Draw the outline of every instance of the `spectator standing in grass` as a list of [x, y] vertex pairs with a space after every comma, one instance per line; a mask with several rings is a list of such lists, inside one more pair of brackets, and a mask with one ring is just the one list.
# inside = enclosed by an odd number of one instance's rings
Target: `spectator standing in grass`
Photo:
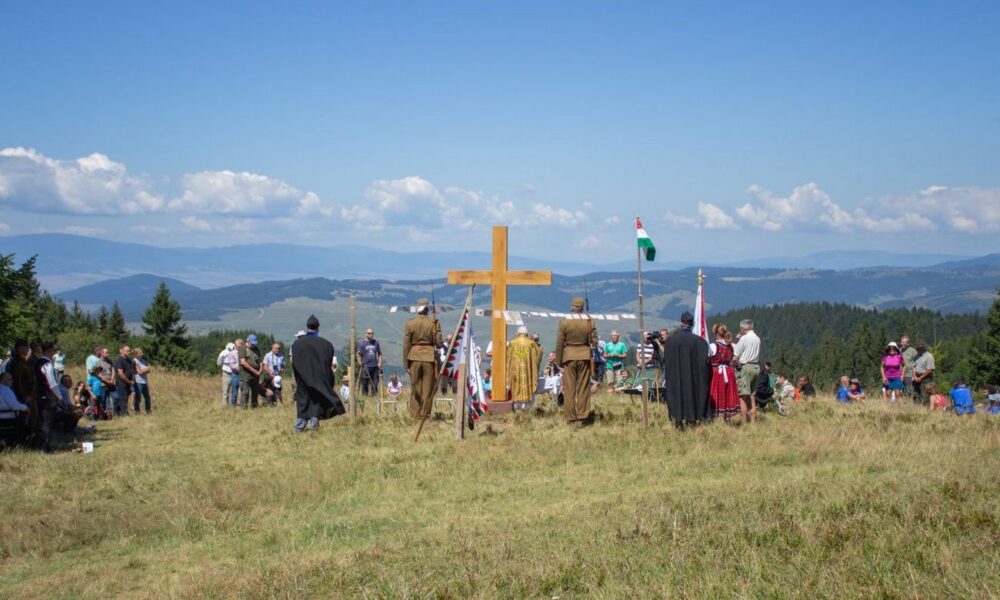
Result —
[[262, 363], [268, 387], [273, 396], [272, 404], [276, 402], [283, 403], [281, 387], [274, 384], [276, 378], [281, 377], [284, 368], [285, 358], [282, 352], [280, 343], [274, 342], [269, 352], [265, 355]]
[[914, 387], [912, 379], [914, 374], [914, 366], [916, 357], [918, 353], [916, 349], [911, 346], [910, 338], [905, 336], [900, 339], [900, 352], [904, 361], [903, 384], [905, 394], [910, 397], [914, 397]]
[[115, 389], [115, 369], [110, 357], [109, 349], [105, 347], [101, 347], [99, 355], [101, 369], [99, 373], [101, 381], [102, 402], [108, 412], [117, 415], [121, 415], [121, 408], [117, 400], [117, 395]]
[[65, 355], [60, 347], [57, 344], [55, 354], [53, 358], [53, 362], [57, 377], [61, 379], [65, 372]]
[[222, 406], [229, 404], [229, 399], [231, 395], [232, 377], [232, 367], [226, 365], [226, 358], [230, 352], [235, 351], [235, 345], [230, 342], [218, 353], [216, 363], [218, 368], [220, 368], [222, 389]]
[[740, 410], [738, 388], [735, 371], [732, 366], [733, 352], [731, 341], [731, 335], [725, 325], [721, 323], [715, 323], [712, 328], [714, 336], [714, 341], [709, 347], [710, 358], [709, 358], [712, 374], [710, 393], [712, 412], [714, 417], [722, 417], [727, 421]]
[[[357, 347], [358, 359], [361, 366], [360, 379], [362, 396], [378, 396], [380, 372], [382, 367], [382, 351], [379, 343], [374, 337], [374, 332], [373, 328], [367, 328], [364, 339], [359, 342]], [[442, 384], [442, 393], [444, 390], [444, 384]]]
[[760, 372], [759, 360], [761, 351], [761, 340], [754, 331], [753, 321], [745, 318], [740, 324], [740, 333], [734, 346], [734, 352], [733, 365], [737, 372], [737, 382], [740, 399], [740, 409], [743, 421], [745, 423], [749, 412], [750, 422], [755, 422], [757, 413], [757, 401], [755, 392]]
[[137, 347], [133, 350], [134, 378], [135, 383], [134, 388], [134, 412], [138, 415], [140, 408], [140, 397], [142, 398], [144, 406], [145, 414], [151, 414], [151, 401], [148, 380], [148, 374], [151, 369], [142, 349]]
[[38, 406], [39, 418], [36, 430], [37, 440], [44, 452], [48, 453], [52, 452], [51, 441], [51, 432], [55, 417], [55, 410], [61, 398], [59, 382], [55, 379], [55, 371], [52, 359], [55, 353], [55, 345], [51, 342], [44, 342], [41, 346], [41, 355], [38, 359], [38, 363], [40, 377]]
[[[121, 414], [128, 415], [128, 401], [132, 391], [135, 386], [135, 367], [131, 355], [131, 350], [127, 345], [123, 345], [119, 350], [119, 355], [115, 362], [115, 388], [117, 396], [116, 401], [116, 410], [120, 404], [121, 410]], [[135, 411], [138, 415], [138, 402], [136, 402]]]
[[666, 399], [668, 406], [669, 417], [677, 428], [711, 420], [710, 397], [711, 367], [709, 361], [708, 343], [701, 337], [692, 333], [694, 318], [687, 310], [680, 317], [681, 327], [677, 333], [669, 338], [666, 344], [663, 365], [666, 373], [667, 389]]
[[101, 362], [101, 346], [94, 346], [90, 355], [86, 358], [85, 363], [85, 368], [88, 375], [94, 372], [95, 367]]
[[247, 337], [245, 345], [238, 350], [239, 365], [239, 390], [240, 406], [244, 409], [257, 408], [260, 391], [259, 381], [261, 373], [261, 358], [257, 346], [257, 337], [253, 333]]
[[954, 412], [959, 415], [975, 414], [975, 406], [972, 394], [963, 378], [958, 378], [955, 383], [953, 388], [949, 394], [953, 402], [954, 408]]
[[888, 344], [883, 355], [880, 368], [882, 376], [883, 386], [883, 400], [887, 401], [891, 398], [892, 403], [896, 401], [898, 397], [902, 395], [904, 387], [903, 381], [906, 368], [906, 362], [896, 343], [893, 341]]
[[7, 366], [8, 371], [12, 377], [12, 383], [11, 387], [18, 400], [28, 407], [27, 413], [29, 430], [33, 431], [38, 419], [39, 379], [37, 375], [37, 357], [32, 355], [29, 343], [23, 339], [18, 339], [15, 343], [14, 352]]
[[620, 340], [620, 333], [615, 330], [610, 333], [610, 342], [606, 343], [604, 349], [604, 355], [606, 362], [606, 379], [614, 386], [617, 381], [617, 372], [623, 368], [623, 362], [627, 356], [628, 348], [626, 344]]
[[926, 389], [927, 385], [934, 383], [935, 366], [935, 360], [933, 355], [928, 349], [926, 341], [920, 339], [916, 344], [917, 355], [914, 361], [914, 365], [913, 386], [919, 400], [924, 405], [928, 405], [928, 395]]

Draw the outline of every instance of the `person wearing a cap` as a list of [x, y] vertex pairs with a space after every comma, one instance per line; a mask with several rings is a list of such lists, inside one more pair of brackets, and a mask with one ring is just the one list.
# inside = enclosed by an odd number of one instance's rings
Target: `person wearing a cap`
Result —
[[335, 352], [334, 345], [319, 335], [319, 320], [312, 314], [307, 321], [307, 331], [305, 335], [297, 338], [292, 347], [292, 369], [296, 387], [295, 391], [296, 417], [294, 432], [299, 433], [305, 430], [315, 431], [319, 425], [319, 421], [346, 413], [342, 399], [333, 391], [334, 381], [331, 365]]
[[239, 368], [239, 390], [240, 406], [244, 409], [257, 408], [260, 392], [261, 358], [257, 344], [257, 337], [251, 333], [247, 338], [245, 344], [238, 350]]
[[934, 384], [935, 360], [933, 354], [929, 351], [925, 340], [919, 339], [915, 345], [917, 352], [914, 362], [913, 388], [916, 394], [915, 401], [919, 400], [920, 404], [929, 405], [929, 398], [928, 385]]
[[426, 298], [420, 298], [417, 302], [417, 315], [406, 322], [403, 335], [403, 352], [404, 366], [410, 375], [411, 385], [411, 395], [409, 405], [409, 414], [415, 419], [428, 417], [432, 409], [436, 372], [436, 349], [442, 342], [441, 330], [437, 319], [429, 317], [430, 303]]
[[896, 342], [892, 341], [887, 345], [881, 363], [881, 370], [883, 386], [883, 400], [894, 402], [902, 396], [904, 387], [903, 380], [906, 370], [905, 360]]
[[709, 400], [711, 375], [708, 343], [701, 336], [691, 333], [695, 318], [686, 310], [681, 316], [681, 327], [677, 334], [669, 337], [665, 346], [665, 356], [663, 361], [665, 372], [667, 403], [670, 418], [676, 427], [682, 427], [707, 421], [711, 418], [710, 404]]
[[[555, 352], [557, 362], [563, 369], [562, 385], [564, 401], [563, 406], [564, 418], [568, 424], [589, 424], [593, 422], [593, 413], [590, 405], [591, 395], [591, 357], [598, 341], [596, 331], [591, 320], [582, 318], [567, 318], [560, 321], [557, 332]], [[585, 303], [583, 298], [575, 297], [571, 303], [571, 314], [582, 315]]]
[[508, 388], [515, 408], [529, 408], [529, 404], [533, 401], [533, 395], [538, 385], [538, 370], [541, 362], [540, 345], [536, 343], [529, 337], [527, 328], [523, 325], [518, 327], [517, 334], [514, 340], [509, 343], [506, 352]]

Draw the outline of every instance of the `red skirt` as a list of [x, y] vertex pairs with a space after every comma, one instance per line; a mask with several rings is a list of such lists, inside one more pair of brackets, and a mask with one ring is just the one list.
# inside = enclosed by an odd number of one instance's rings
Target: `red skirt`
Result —
[[710, 389], [711, 408], [714, 416], [728, 416], [739, 412], [740, 406], [735, 372], [732, 366], [727, 365], [713, 366], [713, 374]]

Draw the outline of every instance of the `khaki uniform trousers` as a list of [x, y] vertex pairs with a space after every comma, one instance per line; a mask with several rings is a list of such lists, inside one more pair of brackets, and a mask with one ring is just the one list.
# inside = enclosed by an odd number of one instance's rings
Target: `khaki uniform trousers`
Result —
[[411, 382], [411, 395], [409, 403], [409, 413], [412, 418], [417, 419], [430, 415], [432, 408], [436, 366], [435, 362], [412, 361], [408, 370]]
[[569, 423], [588, 419], [591, 415], [590, 400], [591, 393], [590, 370], [589, 360], [573, 360], [564, 362], [563, 381], [564, 402], [563, 409], [565, 419]]

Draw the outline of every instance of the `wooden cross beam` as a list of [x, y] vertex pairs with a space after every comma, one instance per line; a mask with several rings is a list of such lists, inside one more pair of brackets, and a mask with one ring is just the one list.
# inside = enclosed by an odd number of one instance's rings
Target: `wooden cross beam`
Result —
[[494, 401], [505, 402], [507, 397], [506, 390], [506, 356], [507, 334], [505, 319], [496, 317], [498, 311], [507, 310], [507, 285], [552, 285], [552, 275], [551, 271], [508, 271], [508, 226], [494, 226], [492, 246], [492, 270], [482, 271], [448, 271], [448, 284], [459, 285], [490, 285], [492, 294], [492, 306], [494, 317], [492, 321], [492, 376]]

